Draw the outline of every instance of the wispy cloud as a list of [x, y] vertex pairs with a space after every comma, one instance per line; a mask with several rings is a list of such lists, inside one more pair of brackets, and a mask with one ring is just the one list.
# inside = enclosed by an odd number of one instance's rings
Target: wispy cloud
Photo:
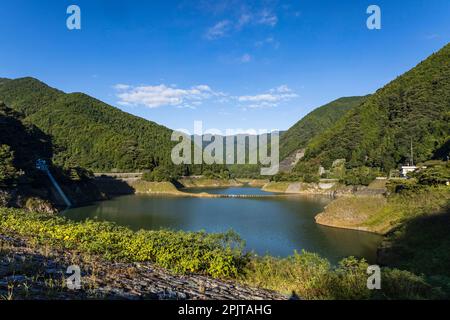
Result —
[[251, 22], [252, 18], [252, 14], [242, 13], [238, 19], [236, 23], [236, 28], [239, 29], [240, 29]]
[[439, 39], [441, 37], [440, 34], [432, 33], [434, 34], [429, 34], [425, 35], [425, 39], [428, 40], [432, 40]]
[[258, 24], [262, 24], [274, 27], [278, 22], [278, 17], [272, 12], [270, 10], [264, 9], [259, 15], [257, 22]]
[[143, 106], [151, 108], [155, 108], [163, 106], [175, 106], [181, 108], [194, 108], [202, 104], [203, 101], [216, 97], [220, 97], [224, 95], [223, 93], [213, 91], [208, 85], [199, 85], [186, 89], [181, 89], [171, 85], [162, 84], [154, 86], [133, 86], [121, 84], [113, 86], [117, 92], [116, 96], [119, 98], [118, 104], [128, 106]]
[[114, 87], [114, 89], [119, 90], [126, 90], [130, 88], [130, 86], [129, 85], [121, 84], [116, 84]]
[[205, 34], [205, 37], [210, 40], [214, 40], [226, 36], [232, 27], [231, 21], [227, 20], [223, 20], [218, 22], [213, 26], [214, 27], [209, 28]]
[[285, 102], [298, 97], [298, 95], [294, 92], [286, 85], [282, 85], [272, 89], [267, 92], [254, 95], [245, 95], [237, 97], [237, 100], [242, 103], [244, 103], [244, 108], [253, 108], [251, 109], [259, 108], [263, 108], [274, 107], [278, 106], [281, 102]]
[[240, 57], [239, 61], [242, 63], [246, 63], [251, 62], [252, 58], [252, 56], [250, 54], [246, 53]]
[[215, 40], [221, 38], [230, 34], [241, 30], [245, 27], [250, 26], [254, 26], [263, 25], [271, 27], [275, 27], [278, 22], [278, 18], [272, 9], [264, 8], [257, 12], [251, 12], [243, 8], [235, 18], [229, 18], [218, 22], [211, 27], [206, 30], [205, 37], [210, 40]]
[[124, 84], [118, 84], [114, 86], [118, 100], [118, 104], [124, 106], [142, 106], [150, 108], [156, 108], [166, 106], [188, 109], [195, 109], [206, 102], [224, 105], [236, 106], [245, 109], [269, 108], [275, 107], [284, 102], [289, 101], [298, 97], [296, 93], [286, 85], [282, 85], [264, 92], [252, 95], [232, 95], [211, 89], [209, 85], [198, 85], [188, 88], [179, 88], [174, 85], [168, 85], [164, 84], [149, 86], [135, 86]]
[[266, 45], [270, 45], [277, 49], [279, 48], [280, 44], [278, 41], [276, 41], [274, 37], [270, 36], [262, 40], [256, 41], [255, 44], [256, 47], [262, 47]]

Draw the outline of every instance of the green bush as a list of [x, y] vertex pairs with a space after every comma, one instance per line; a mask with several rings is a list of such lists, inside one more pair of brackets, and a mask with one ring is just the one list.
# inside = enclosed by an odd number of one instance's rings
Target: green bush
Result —
[[345, 174], [340, 178], [340, 182], [346, 185], [368, 185], [378, 176], [380, 176], [380, 170], [363, 166], [362, 167], [358, 167], [345, 170]]
[[0, 230], [4, 233], [9, 232], [28, 237], [38, 243], [44, 243], [70, 249], [74, 249], [87, 254], [99, 255], [110, 260], [137, 262], [149, 261], [179, 273], [201, 273], [221, 278], [236, 277], [247, 261], [247, 257], [243, 252], [243, 242], [235, 233], [231, 232], [220, 234], [208, 234], [204, 232], [180, 232], [167, 230], [134, 232], [127, 228], [118, 226], [112, 223], [87, 220], [83, 222], [73, 222], [65, 218], [42, 214], [28, 213], [21, 210], [0, 208]]
[[418, 184], [416, 180], [414, 179], [401, 179], [397, 180], [391, 180], [387, 182], [386, 186], [387, 190], [391, 193], [399, 193], [416, 192], [423, 188], [422, 187], [422, 186]]
[[325, 259], [315, 254], [302, 251], [301, 255], [296, 253], [292, 256], [283, 259], [279, 259], [269, 256], [257, 257], [249, 262], [242, 279], [245, 283], [283, 292], [290, 295], [294, 294], [303, 299], [333, 299], [346, 300], [379, 299], [430, 299], [447, 297], [440, 288], [446, 285], [450, 288], [449, 278], [426, 282], [424, 278], [407, 271], [385, 268], [381, 268], [381, 290], [368, 290], [367, 285], [368, 276], [367, 271], [368, 263], [363, 259], [349, 257], [341, 260], [337, 266], [333, 266]]
[[280, 172], [278, 174], [271, 176], [270, 181], [275, 182], [280, 182], [284, 181], [295, 182], [300, 180], [300, 178], [297, 174], [293, 173]]
[[9, 146], [7, 145], [0, 145], [0, 186], [5, 186], [9, 185], [14, 182], [17, 177], [17, 171], [13, 164], [14, 159], [14, 155]]
[[176, 181], [179, 177], [177, 173], [173, 171], [168, 168], [161, 166], [155, 168], [151, 171], [147, 172], [144, 173], [142, 179], [146, 181], [153, 182], [172, 182]]
[[244, 281], [251, 284], [291, 294], [295, 294], [304, 299], [366, 299], [370, 298], [370, 290], [366, 288], [367, 278], [366, 270], [368, 265], [365, 261], [350, 257], [341, 261], [338, 266], [334, 267], [325, 259], [316, 254], [303, 251], [300, 254], [295, 251], [294, 255], [283, 259], [279, 259], [268, 256], [254, 259], [249, 264], [245, 274]]
[[208, 234], [204, 232], [179, 232], [167, 230], [134, 232], [129, 229], [111, 223], [88, 220], [84, 222], [73, 222], [67, 219], [46, 214], [29, 213], [22, 210], [0, 208], [0, 232], [4, 234], [13, 234], [23, 236], [37, 243], [68, 249], [76, 250], [82, 254], [97, 255], [109, 260], [131, 262], [151, 262], [178, 273], [200, 273], [221, 278], [236, 278], [245, 283], [290, 294], [294, 294], [304, 299], [425, 299], [448, 298], [450, 293], [450, 278], [443, 276], [425, 278], [406, 271], [385, 268], [381, 269], [381, 290], [367, 290], [367, 262], [353, 257], [345, 258], [336, 266], [331, 265], [329, 261], [316, 254], [303, 251], [282, 259], [269, 256], [260, 257], [243, 254], [244, 244], [236, 233], [230, 232], [222, 234]]
[[293, 172], [293, 174], [297, 175], [299, 178], [299, 180], [308, 183], [315, 183], [319, 182], [320, 178], [319, 175], [319, 168], [320, 166], [318, 162], [307, 162], [301, 161], [294, 167]]
[[212, 169], [207, 169], [203, 171], [203, 176], [210, 179], [230, 179], [231, 177], [231, 175], [229, 169], [228, 169], [221, 168], [216, 171], [210, 170]]
[[410, 175], [415, 178], [420, 184], [425, 185], [434, 185], [445, 184], [450, 181], [450, 163], [437, 165], [418, 170]]
[[249, 262], [242, 279], [245, 283], [278, 291], [288, 294], [294, 294], [303, 299], [328, 299], [333, 298], [328, 285], [330, 274], [331, 266], [328, 261], [315, 254], [302, 251], [301, 255], [295, 252], [294, 255], [283, 259], [278, 259], [272, 256], [256, 257]]
[[445, 298], [443, 291], [438, 287], [433, 287], [422, 278], [410, 272], [396, 269], [384, 268], [383, 267], [381, 275], [381, 290], [377, 290], [373, 292], [373, 298], [378, 299], [399, 299], [403, 300], [426, 299], [440, 299]]

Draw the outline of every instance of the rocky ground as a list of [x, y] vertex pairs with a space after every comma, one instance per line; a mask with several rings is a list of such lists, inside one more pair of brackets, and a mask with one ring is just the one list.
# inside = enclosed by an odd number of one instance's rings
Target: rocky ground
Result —
[[[95, 257], [83, 256], [74, 252], [57, 250], [44, 246], [39, 246], [31, 244], [25, 239], [0, 235], [0, 299], [128, 299], [224, 299], [287, 299], [287, 297], [271, 291], [248, 287], [231, 281], [223, 281], [200, 275], [176, 275], [148, 263], [118, 263], [106, 261]], [[72, 265], [79, 265], [81, 272], [81, 289], [70, 290], [67, 286], [67, 279], [71, 274], [66, 274], [67, 268]]]

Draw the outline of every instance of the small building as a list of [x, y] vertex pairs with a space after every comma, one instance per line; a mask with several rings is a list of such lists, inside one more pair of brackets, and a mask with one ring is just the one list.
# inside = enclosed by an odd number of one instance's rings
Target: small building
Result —
[[401, 171], [400, 173], [402, 177], [407, 177], [407, 174], [411, 172], [413, 172], [419, 168], [415, 166], [410, 166], [410, 165], [408, 166], [403, 166], [401, 167]]

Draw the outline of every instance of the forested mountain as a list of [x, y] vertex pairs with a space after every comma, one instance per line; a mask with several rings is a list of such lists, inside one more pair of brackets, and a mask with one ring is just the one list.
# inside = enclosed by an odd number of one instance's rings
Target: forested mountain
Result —
[[[329, 168], [334, 160], [345, 158], [349, 167], [367, 166], [380, 168], [386, 171], [408, 161], [412, 141], [415, 161], [421, 161], [436, 157], [446, 158], [449, 151], [450, 121], [450, 45], [448, 45], [371, 96], [341, 98], [311, 112], [281, 136], [280, 159], [284, 158], [294, 151], [306, 147], [305, 157], [297, 166], [304, 167], [305, 163], [320, 163]], [[67, 167], [79, 166], [97, 171], [130, 171], [150, 169], [157, 166], [171, 167], [170, 152], [175, 143], [170, 141], [171, 130], [155, 123], [126, 113], [82, 93], [67, 94], [32, 78], [25, 78], [13, 80], [0, 78], [0, 100], [17, 112], [23, 113], [23, 122], [36, 126], [52, 143], [52, 154], [55, 164]], [[192, 168], [191, 173], [199, 173], [203, 171]], [[8, 109], [4, 114], [14, 112]]]
[[304, 161], [320, 163], [326, 167], [330, 166], [335, 159], [345, 158], [349, 167], [365, 166], [382, 168], [386, 172], [400, 164], [408, 162], [411, 142], [414, 149], [414, 160], [418, 162], [435, 157], [447, 157], [449, 150], [450, 124], [450, 43], [411, 70], [399, 77], [371, 96], [362, 104], [353, 108], [333, 126], [320, 135], [316, 137], [308, 144]]
[[36, 127], [30, 124], [23, 124], [23, 115], [9, 108], [2, 102], [0, 102], [0, 187], [14, 182], [18, 175], [19, 171], [25, 171], [31, 178], [35, 173], [35, 163], [37, 159], [44, 159], [48, 160], [52, 158], [52, 145], [49, 137]]
[[25, 122], [33, 124], [53, 139], [53, 160], [57, 165], [66, 166], [79, 166], [98, 171], [104, 171], [117, 170], [122, 171], [146, 169], [150, 169], [154, 166], [170, 164], [170, 152], [173, 144], [170, 140], [171, 131], [166, 128], [155, 123], [129, 114], [82, 93], [74, 93], [68, 94], [50, 87], [34, 78], [22, 78], [17, 80], [0, 79], [0, 101], [4, 101], [9, 107], [25, 115]]
[[282, 134], [280, 141], [280, 159], [284, 159], [296, 150], [304, 148], [312, 138], [334, 125], [348, 110], [359, 105], [367, 99], [367, 96], [363, 97], [356, 96], [354, 97], [346, 97], [340, 98], [318, 108], [314, 110], [300, 120], [287, 131]]

